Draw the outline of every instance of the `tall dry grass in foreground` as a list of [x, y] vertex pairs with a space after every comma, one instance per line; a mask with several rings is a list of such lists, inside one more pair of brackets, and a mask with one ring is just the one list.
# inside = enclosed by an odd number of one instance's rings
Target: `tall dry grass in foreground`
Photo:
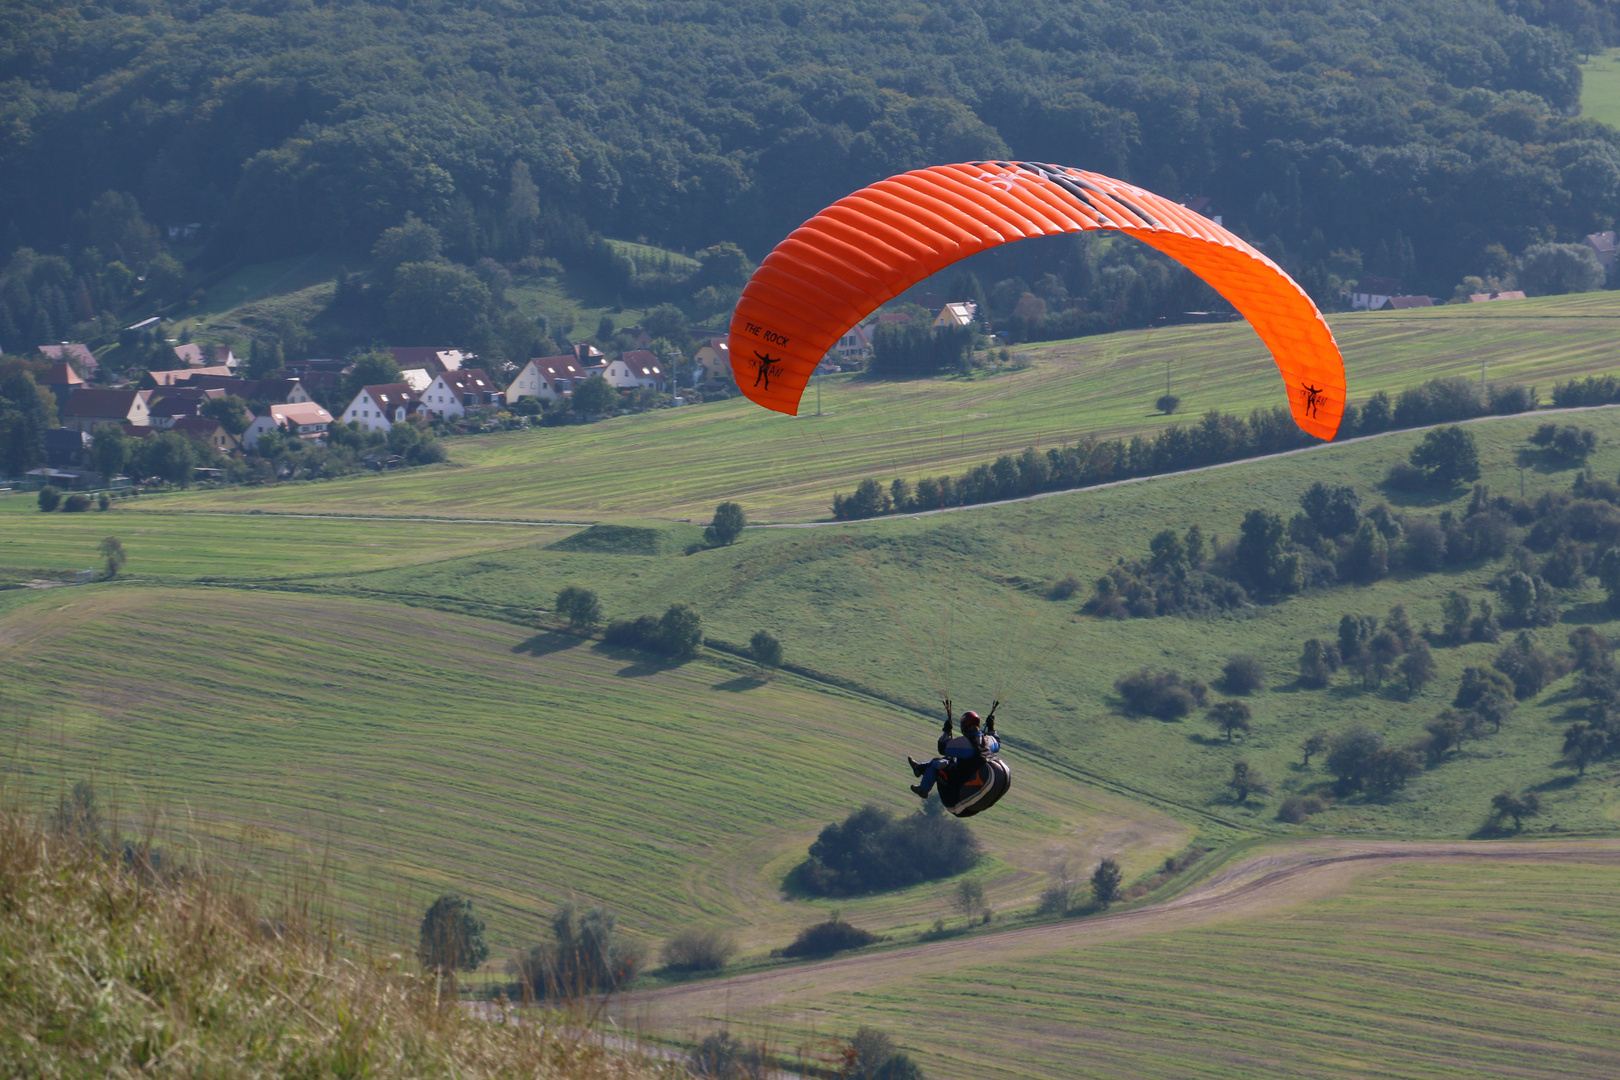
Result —
[[204, 873], [173, 869], [139, 845], [114, 845], [44, 828], [9, 807], [0, 811], [0, 1077], [377, 1077], [538, 1078], [542, 1080], [637, 1080], [684, 1075], [676, 1067], [624, 1055], [577, 1036], [566, 1020], [526, 1010], [523, 1024], [499, 1023], [500, 1012], [471, 1016], [435, 978], [417, 975], [414, 959], [368, 957], [304, 909], [268, 912], [218, 886]]

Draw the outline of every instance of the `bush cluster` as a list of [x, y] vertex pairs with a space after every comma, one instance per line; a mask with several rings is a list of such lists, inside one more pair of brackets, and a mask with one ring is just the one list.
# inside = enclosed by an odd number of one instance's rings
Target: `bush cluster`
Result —
[[702, 643], [701, 616], [688, 604], [678, 603], [670, 606], [661, 618], [646, 614], [630, 620], [615, 620], [609, 623], [603, 634], [604, 642], [611, 645], [659, 653], [680, 659], [688, 659], [696, 654]]
[[981, 855], [979, 842], [966, 823], [943, 814], [908, 814], [898, 818], [870, 803], [850, 814], [843, 822], [826, 825], [810, 848], [808, 860], [799, 867], [799, 880], [808, 891], [822, 896], [847, 896], [891, 889], [958, 874], [976, 865]]
[[[1039, 454], [1032, 448], [976, 466], [962, 475], [920, 479], [915, 485], [899, 478], [886, 487], [873, 477], [862, 481], [852, 496], [834, 495], [832, 511], [836, 520], [851, 520], [1029, 496], [1044, 491], [1074, 489], [1126, 478], [1155, 475], [1270, 454], [1311, 444], [1316, 440], [1299, 429], [1286, 408], [1255, 409], [1247, 418], [1212, 410], [1194, 425], [1171, 424], [1151, 439], [1144, 436], [1112, 440], [1089, 439]], [[1528, 412], [1537, 405], [1534, 388], [1499, 386], [1482, 402], [1476, 386], [1466, 379], [1442, 378], [1402, 391], [1393, 402], [1381, 391], [1361, 407], [1347, 406], [1339, 433], [1341, 439], [1486, 415]]]
[[1195, 678], [1184, 677], [1180, 672], [1173, 669], [1159, 671], [1143, 668], [1117, 679], [1114, 686], [1129, 712], [1148, 715], [1165, 720], [1180, 719], [1205, 704], [1208, 692], [1205, 684]]
[[803, 928], [796, 936], [793, 942], [774, 954], [785, 957], [824, 957], [839, 951], [864, 947], [880, 940], [877, 935], [852, 925], [835, 913], [825, 921]]

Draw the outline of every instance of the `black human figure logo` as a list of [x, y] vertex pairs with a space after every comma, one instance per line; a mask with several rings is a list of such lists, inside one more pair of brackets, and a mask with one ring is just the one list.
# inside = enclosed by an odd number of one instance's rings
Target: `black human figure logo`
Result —
[[769, 391], [769, 377], [774, 373], [780, 373], [781, 360], [755, 351], [754, 353], [757, 372], [754, 387], [760, 388], [763, 382], [763, 389]]
[[1317, 414], [1317, 410], [1323, 399], [1323, 390], [1312, 385], [1301, 383], [1306, 395], [1304, 404], [1306, 415], [1314, 418]]

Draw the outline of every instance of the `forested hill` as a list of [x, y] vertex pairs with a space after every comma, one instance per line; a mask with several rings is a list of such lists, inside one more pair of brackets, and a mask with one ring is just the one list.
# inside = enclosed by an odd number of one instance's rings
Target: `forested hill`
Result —
[[[88, 245], [86, 208], [107, 190], [131, 193], [153, 223], [202, 222], [212, 263], [344, 245], [363, 251], [409, 210], [438, 226], [453, 258], [516, 257], [589, 230], [689, 249], [734, 239], [756, 259], [799, 221], [850, 189], [903, 169], [950, 160], [1007, 156], [1088, 166], [1173, 195], [1209, 195], [1233, 224], [1300, 271], [1329, 266], [1336, 248], [1366, 253], [1366, 272], [1405, 274], [1412, 285], [1438, 293], [1540, 240], [1568, 240], [1611, 224], [1620, 192], [1620, 131], [1576, 117], [1580, 53], [1620, 39], [1611, 4], [1576, 0], [1077, 0], [815, 0], [470, 0], [329, 0], [12, 0], [0, 7], [0, 250]], [[525, 163], [539, 189], [540, 212], [512, 194], [514, 164]]]

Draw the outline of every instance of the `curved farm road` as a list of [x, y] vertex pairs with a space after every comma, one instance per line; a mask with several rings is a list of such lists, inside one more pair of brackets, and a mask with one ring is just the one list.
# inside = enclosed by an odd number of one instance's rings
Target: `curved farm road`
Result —
[[1221, 871], [1180, 896], [1160, 904], [1094, 917], [851, 957], [628, 995], [612, 1004], [615, 1019], [644, 1031], [695, 1030], [719, 1020], [761, 1010], [815, 1009], [815, 1000], [830, 993], [875, 992], [887, 985], [925, 976], [938, 978], [954, 969], [1041, 956], [1095, 942], [1160, 933], [1273, 913], [1340, 892], [1360, 876], [1402, 861], [1498, 860], [1520, 862], [1620, 864], [1620, 839], [1498, 842], [1323, 840], [1267, 849]]

